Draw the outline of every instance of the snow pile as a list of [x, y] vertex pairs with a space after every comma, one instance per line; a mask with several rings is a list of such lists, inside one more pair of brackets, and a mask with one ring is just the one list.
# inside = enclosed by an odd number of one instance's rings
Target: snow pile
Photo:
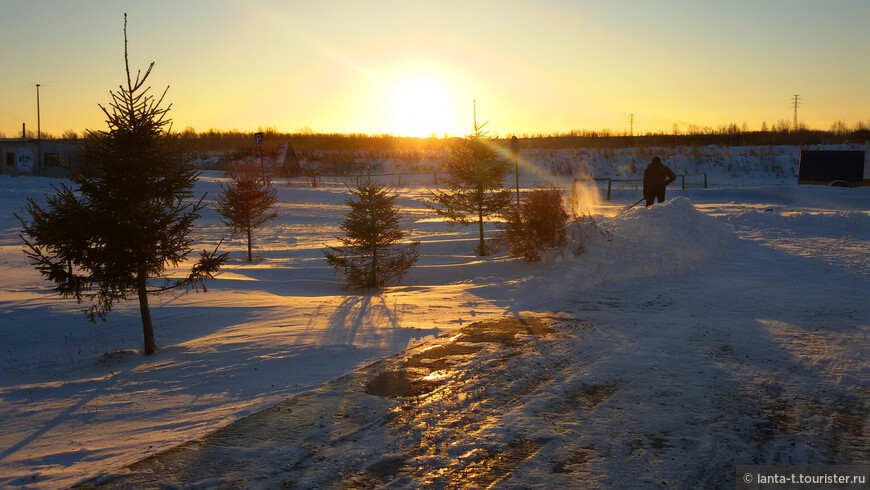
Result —
[[662, 270], [682, 268], [681, 264], [688, 264], [705, 261], [720, 257], [736, 242], [736, 236], [733, 229], [721, 222], [697, 210], [687, 198], [679, 197], [651, 207], [637, 207], [626, 213], [625, 217], [617, 217], [605, 224], [612, 235], [620, 238], [614, 240], [614, 247], [618, 247], [619, 260], [645, 264], [656, 263], [662, 266]]
[[542, 275], [521, 280], [513, 297], [555, 300], [573, 297], [576, 290], [587, 290], [599, 285], [691, 269], [697, 263], [710, 261], [724, 256], [737, 242], [737, 235], [730, 226], [700, 211], [686, 198], [679, 197], [654, 206], [637, 208], [613, 218], [604, 218], [599, 224], [587, 219], [580, 219], [569, 225], [569, 244], [566, 252], [547, 267], [542, 268]]

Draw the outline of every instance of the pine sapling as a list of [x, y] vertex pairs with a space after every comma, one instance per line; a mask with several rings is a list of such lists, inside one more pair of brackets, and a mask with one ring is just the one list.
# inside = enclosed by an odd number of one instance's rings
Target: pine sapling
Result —
[[252, 262], [252, 232], [277, 216], [276, 212], [270, 210], [277, 200], [276, 189], [272, 187], [271, 179], [267, 176], [262, 176], [251, 164], [244, 164], [229, 171], [230, 179], [229, 183], [218, 182], [222, 191], [217, 204], [216, 209], [222, 217], [221, 221], [229, 228], [232, 234], [245, 234], [247, 238], [247, 261]]
[[396, 196], [390, 194], [390, 188], [369, 181], [347, 188], [353, 196], [345, 202], [351, 208], [339, 228], [345, 233], [345, 237], [336, 237], [343, 245], [339, 247], [329, 247], [324, 252], [325, 260], [337, 270], [342, 270], [349, 286], [360, 289], [378, 289], [392, 281], [400, 281], [407, 271], [420, 258], [417, 249], [419, 242], [401, 245], [407, 235], [399, 226], [399, 216], [395, 202]]
[[185, 279], [168, 279], [167, 267], [178, 267], [192, 251], [190, 234], [203, 206], [202, 199], [191, 201], [198, 174], [193, 166], [180, 160], [177, 137], [169, 133], [168, 107], [160, 108], [165, 93], [157, 100], [145, 84], [154, 64], [150, 65], [144, 76], [132, 78], [127, 57], [126, 20], [125, 15], [124, 36], [126, 83], [110, 93], [112, 100], [107, 108], [100, 106], [107, 118], [108, 131], [89, 131], [81, 156], [88, 175], [77, 173], [72, 176], [73, 187], [62, 184], [43, 206], [30, 199], [26, 207], [29, 219], [20, 218], [26, 254], [44, 277], [56, 284], [55, 290], [65, 297], [91, 300], [92, 306], [86, 310], [89, 320], [104, 319], [115, 303], [135, 297], [139, 300], [144, 340], [144, 355], [157, 351], [148, 299], [150, 295], [175, 290], [205, 289], [205, 281], [213, 277], [227, 258], [226, 254], [204, 251]]
[[451, 223], [466, 225], [476, 221], [479, 229], [479, 241], [475, 252], [480, 256], [488, 255], [489, 251], [484, 240], [484, 222], [486, 217], [498, 214], [509, 206], [511, 199], [511, 190], [505, 189], [503, 184], [508, 168], [508, 163], [490, 143], [482, 129], [485, 124], [478, 126], [475, 116], [474, 132], [450, 148], [446, 165], [447, 175], [441, 179], [443, 190], [430, 191], [435, 205], [428, 206]]

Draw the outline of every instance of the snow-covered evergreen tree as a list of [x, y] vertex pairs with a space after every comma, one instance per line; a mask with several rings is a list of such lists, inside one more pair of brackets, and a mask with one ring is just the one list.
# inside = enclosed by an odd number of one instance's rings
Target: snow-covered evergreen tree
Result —
[[350, 209], [340, 228], [345, 234], [344, 238], [337, 237], [342, 243], [342, 247], [328, 247], [324, 252], [327, 262], [338, 270], [343, 269], [348, 284], [352, 287], [363, 289], [379, 288], [394, 280], [399, 281], [420, 256], [416, 250], [419, 242], [400, 245], [407, 235], [399, 226], [399, 217], [395, 202], [396, 197], [385, 186], [367, 181], [348, 188], [354, 197], [349, 198], [346, 202]]
[[245, 233], [247, 238], [247, 254], [248, 262], [252, 261], [252, 231], [260, 227], [277, 216], [276, 212], [270, 210], [277, 200], [276, 191], [272, 186], [271, 181], [267, 176], [262, 176], [250, 165], [245, 164], [228, 172], [231, 178], [229, 183], [218, 182], [222, 191], [217, 204], [216, 209], [222, 217], [222, 221], [230, 230], [234, 234]]
[[195, 168], [181, 160], [176, 138], [167, 131], [170, 121], [166, 117], [170, 107], [159, 107], [167, 91], [157, 100], [144, 85], [153, 67], [153, 61], [143, 76], [131, 77], [127, 55], [126, 18], [125, 14], [124, 36], [126, 83], [111, 93], [110, 109], [100, 106], [107, 117], [108, 131], [90, 131], [81, 157], [87, 169], [86, 174], [76, 173], [71, 177], [77, 189], [62, 184], [44, 207], [30, 199], [26, 209], [31, 219], [19, 218], [24, 228], [26, 252], [41, 273], [56, 284], [55, 290], [64, 296], [91, 300], [93, 304], [86, 311], [90, 319], [105, 318], [115, 302], [138, 296], [144, 339], [144, 355], [152, 354], [156, 347], [148, 299], [149, 295], [176, 289], [205, 289], [204, 281], [212, 277], [226, 259], [226, 254], [204, 251], [186, 278], [175, 280], [167, 279], [166, 269], [184, 263], [192, 249], [190, 235], [203, 202], [190, 202], [197, 175]]

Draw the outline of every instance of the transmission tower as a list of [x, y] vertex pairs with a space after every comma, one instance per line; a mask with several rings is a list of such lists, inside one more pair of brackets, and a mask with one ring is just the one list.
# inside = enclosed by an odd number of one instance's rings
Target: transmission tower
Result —
[[633, 136], [633, 124], [635, 119], [635, 115], [634, 114], [630, 114], [630, 136]]
[[799, 106], [799, 100], [800, 102], [799, 95], [794, 93], [793, 97], [794, 115], [793, 128], [796, 132], [798, 128], [798, 115], [797, 110]]

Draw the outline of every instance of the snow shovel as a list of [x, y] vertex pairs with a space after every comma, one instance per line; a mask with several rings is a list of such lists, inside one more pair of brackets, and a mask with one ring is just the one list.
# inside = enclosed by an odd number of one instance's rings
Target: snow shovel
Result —
[[617, 214], [621, 214], [628, 211], [644, 200], [644, 197], [643, 197], [633, 204], [625, 208]]

